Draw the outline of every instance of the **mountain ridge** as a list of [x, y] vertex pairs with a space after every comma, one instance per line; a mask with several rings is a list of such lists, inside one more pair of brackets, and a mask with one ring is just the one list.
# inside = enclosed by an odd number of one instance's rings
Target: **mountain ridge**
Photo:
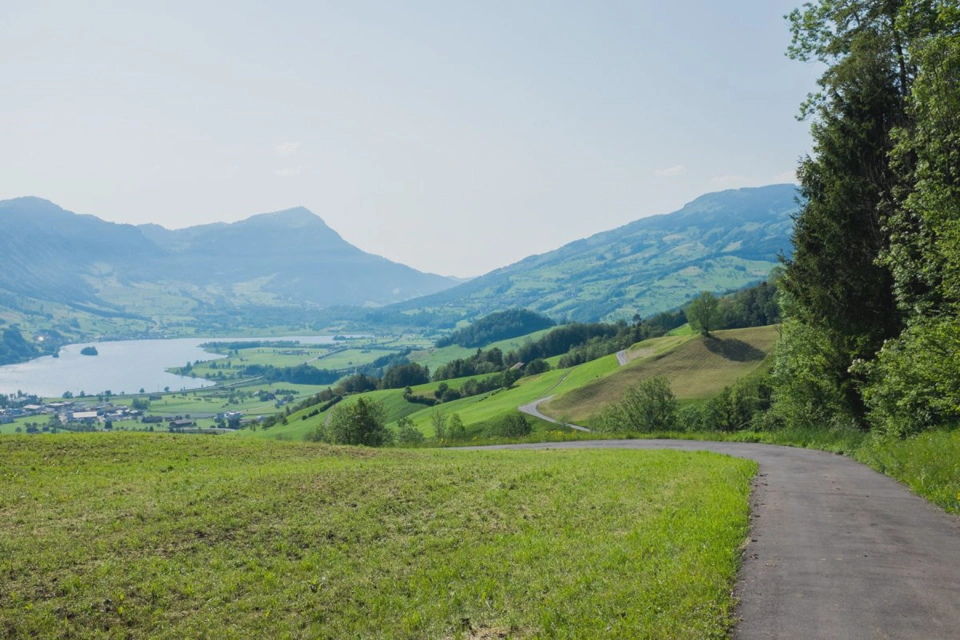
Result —
[[232, 223], [218, 223], [171, 230], [154, 223], [137, 226], [106, 221], [90, 214], [76, 214], [40, 197], [30, 196], [0, 201], [0, 254], [5, 256], [5, 268], [0, 275], [0, 289], [17, 295], [68, 304], [95, 304], [107, 309], [124, 307], [124, 301], [136, 297], [135, 288], [164, 288], [194, 299], [194, 303], [234, 306], [246, 302], [260, 304], [292, 304], [322, 307], [341, 305], [382, 305], [440, 290], [457, 282], [439, 275], [426, 273], [361, 250], [346, 241], [320, 217], [302, 206], [257, 215]]
[[796, 185], [779, 184], [760, 187], [725, 190], [701, 195], [674, 212], [645, 217], [494, 270], [468, 282], [422, 298], [397, 303], [389, 308], [400, 311], [459, 312], [466, 317], [476, 317], [514, 306], [530, 308], [558, 319], [581, 320], [628, 318], [635, 314], [646, 315], [676, 307], [701, 290], [723, 291], [738, 288], [765, 278], [776, 264], [780, 252], [788, 253], [792, 216], [798, 210]]

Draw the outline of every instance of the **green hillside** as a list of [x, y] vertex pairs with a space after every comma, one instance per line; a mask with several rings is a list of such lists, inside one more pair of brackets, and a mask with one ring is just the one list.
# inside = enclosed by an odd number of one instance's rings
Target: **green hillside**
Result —
[[777, 262], [778, 252], [790, 253], [791, 216], [797, 209], [794, 185], [775, 185], [760, 188], [733, 190], [704, 195], [675, 213], [641, 219], [625, 226], [580, 240], [548, 253], [532, 257], [440, 293], [392, 306], [398, 310], [421, 310], [475, 317], [506, 308], [529, 308], [552, 316], [581, 321], [632, 317], [636, 313], [644, 316], [679, 306], [700, 290], [719, 292], [739, 288], [766, 277]]
[[763, 365], [779, 336], [779, 329], [775, 326], [719, 331], [709, 338], [698, 335], [672, 336], [650, 340], [634, 346], [627, 354], [634, 359], [626, 365], [602, 377], [558, 394], [556, 398], [540, 407], [544, 414], [582, 424], [588, 423], [606, 406], [618, 400], [628, 388], [643, 380], [656, 376], [663, 376], [667, 378], [676, 397], [681, 400], [699, 400], [713, 396]]
[[[616, 354], [612, 354], [568, 369], [555, 369], [539, 375], [522, 378], [510, 389], [500, 389], [430, 407], [406, 401], [402, 389], [382, 390], [347, 396], [340, 405], [349, 406], [361, 397], [383, 402], [388, 425], [395, 426], [397, 420], [406, 416], [427, 437], [434, 437], [432, 414], [458, 415], [464, 423], [469, 438], [482, 436], [485, 430], [506, 416], [516, 413], [518, 407], [549, 396], [555, 399], [540, 406], [544, 414], [578, 424], [587, 424], [607, 405], [618, 400], [629, 387], [649, 377], [664, 376], [670, 380], [674, 392], [679, 400], [701, 400], [715, 395], [741, 378], [763, 366], [779, 335], [777, 326], [719, 331], [711, 339], [689, 334], [655, 338], [636, 344], [625, 352], [629, 363], [620, 367]], [[282, 440], [302, 440], [324, 422], [331, 410], [314, 414], [315, 408], [307, 408], [287, 416], [287, 424], [278, 424], [266, 430], [241, 431], [239, 435]], [[412, 387], [414, 395], [431, 396], [441, 383], [437, 381]], [[467, 380], [486, 378], [486, 374], [442, 381], [454, 389], [459, 389]], [[564, 431], [563, 427], [543, 423], [539, 428]]]

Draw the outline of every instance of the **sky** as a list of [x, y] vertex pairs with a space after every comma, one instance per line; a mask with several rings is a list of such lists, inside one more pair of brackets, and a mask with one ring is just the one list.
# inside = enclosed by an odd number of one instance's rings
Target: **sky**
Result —
[[467, 278], [646, 216], [673, 211], [705, 192], [792, 181], [798, 159], [810, 150], [809, 124], [796, 121], [800, 103], [815, 86], [818, 69], [783, 56], [791, 37], [784, 17], [800, 0], [660, 1], [489, 0], [470, 2], [395, 0], [178, 2], [1, 0], [0, 13], [0, 200], [34, 194], [68, 209], [127, 224], [156, 223], [175, 229], [304, 205], [359, 248], [426, 271]]

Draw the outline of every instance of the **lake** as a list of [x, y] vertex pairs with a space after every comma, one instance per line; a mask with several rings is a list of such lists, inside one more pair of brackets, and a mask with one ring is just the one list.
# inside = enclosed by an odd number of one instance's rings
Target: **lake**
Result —
[[[333, 342], [333, 336], [293, 336], [265, 338], [194, 338], [159, 340], [137, 340], [73, 344], [62, 348], [58, 358], [47, 356], [19, 364], [0, 366], [0, 393], [15, 393], [19, 390], [45, 397], [59, 397], [68, 390], [77, 396], [82, 391], [89, 395], [105, 392], [135, 394], [142, 388], [147, 392], [158, 392], [169, 386], [170, 390], [195, 389], [214, 385], [209, 381], [170, 374], [164, 370], [198, 360], [211, 360], [223, 357], [203, 350], [200, 345], [208, 342], [269, 340], [298, 341], [304, 344], [328, 344]], [[82, 347], [94, 345], [100, 353], [96, 356], [86, 356], [79, 354]]]

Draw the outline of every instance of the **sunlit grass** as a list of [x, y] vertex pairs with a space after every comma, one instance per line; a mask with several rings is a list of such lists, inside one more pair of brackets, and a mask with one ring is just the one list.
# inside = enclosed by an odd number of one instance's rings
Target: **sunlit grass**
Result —
[[756, 468], [752, 462], [707, 453], [615, 451], [379, 451], [217, 437], [93, 434], [80, 436], [8, 437], [0, 441], [0, 637], [215, 637], [443, 638], [495, 636], [576, 638], [621, 637], [698, 638], [725, 636], [731, 622], [731, 589], [747, 524], [749, 480]]

